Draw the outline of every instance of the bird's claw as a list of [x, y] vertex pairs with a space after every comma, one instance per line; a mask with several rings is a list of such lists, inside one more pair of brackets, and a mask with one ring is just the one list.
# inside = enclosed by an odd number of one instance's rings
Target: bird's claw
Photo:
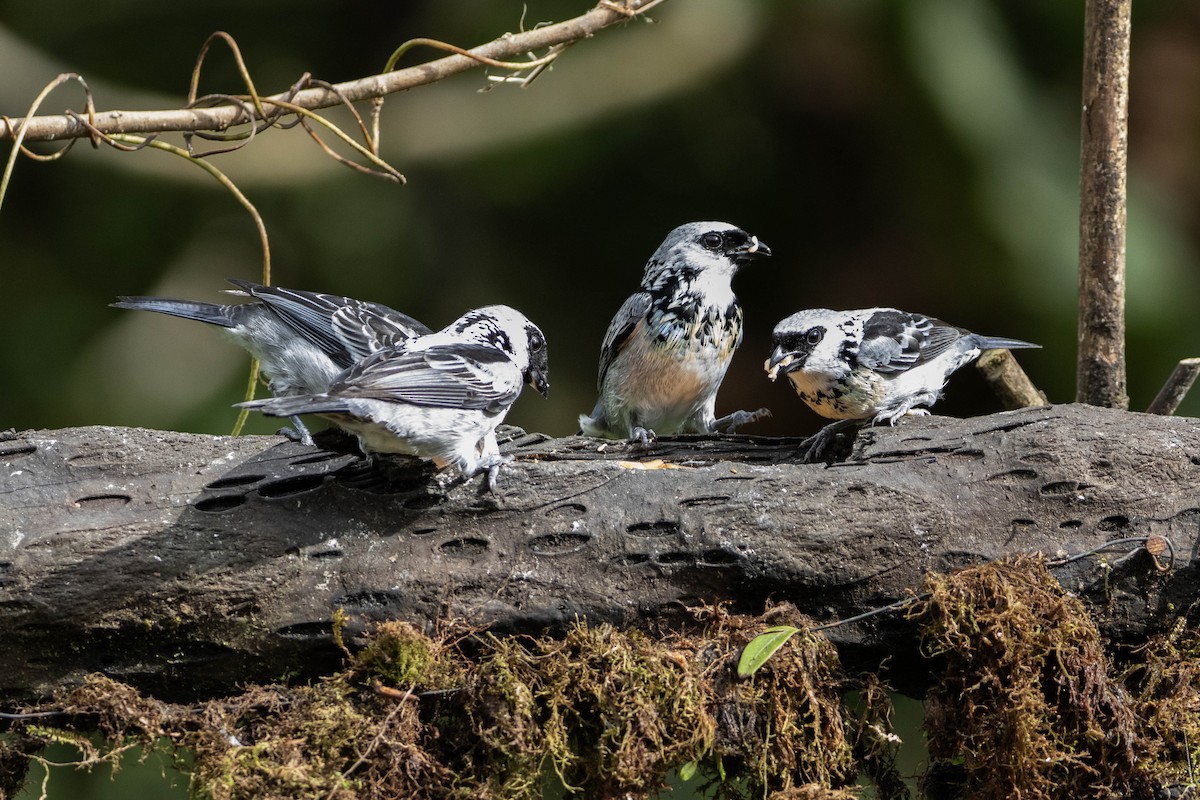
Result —
[[496, 454], [484, 458], [477, 464], [472, 475], [482, 472], [486, 472], [485, 481], [486, 490], [490, 493], [495, 493], [498, 486], [498, 479], [501, 467], [510, 463], [515, 459], [511, 456], [503, 456]]
[[735, 433], [738, 427], [772, 417], [772, 412], [766, 407], [751, 411], [739, 410], [716, 420], [713, 424], [713, 431], [723, 433]]
[[640, 426], [635, 426], [632, 430], [631, 435], [628, 441], [631, 444], [639, 443], [642, 447], [648, 447], [651, 443], [657, 439], [656, 433], [652, 430], [644, 428]]
[[847, 436], [853, 442], [853, 436], [862, 425], [859, 420], [840, 420], [827, 425], [799, 445], [800, 463], [832, 463], [840, 457], [847, 454]]
[[291, 441], [296, 442], [307, 447], [313, 447], [315, 444], [311, 434], [299, 417], [294, 416], [290, 418], [292, 425], [281, 428], [277, 433]]

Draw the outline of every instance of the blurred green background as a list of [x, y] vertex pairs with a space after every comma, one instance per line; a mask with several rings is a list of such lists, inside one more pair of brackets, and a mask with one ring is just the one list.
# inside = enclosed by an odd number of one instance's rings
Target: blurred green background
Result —
[[[672, 226], [695, 219], [730, 220], [769, 242], [777, 257], [747, 269], [734, 282], [746, 310], [746, 339], [718, 401], [718, 412], [767, 405], [776, 413], [756, 433], [807, 433], [820, 423], [784, 386], [765, 382], [761, 367], [774, 323], [799, 307], [896, 305], [975, 330], [1041, 342], [1045, 349], [1020, 354], [1027, 370], [1056, 403], [1074, 398], [1081, 4], [1022, 0], [671, 1], [640, 20], [577, 45], [528, 89], [490, 84], [481, 70], [388, 99], [383, 126], [383, 154], [410, 179], [403, 187], [353, 172], [325, 157], [300, 129], [269, 132], [240, 152], [214, 159], [261, 210], [271, 236], [275, 283], [385, 301], [439, 328], [467, 308], [500, 301], [520, 307], [549, 337], [553, 391], [548, 402], [529, 392], [510, 414], [511, 422], [556, 435], [574, 432], [576, 415], [592, 407], [598, 346], [612, 313], [637, 284], [645, 261]], [[227, 276], [256, 279], [261, 268], [256, 233], [246, 211], [201, 170], [160, 152], [120, 153], [81, 144], [58, 163], [19, 162], [0, 219], [7, 309], [0, 317], [1, 426], [22, 429], [104, 423], [226, 433], [245, 386], [247, 357], [199, 324], [107, 308], [115, 295], [155, 293], [216, 300]], [[305, 71], [335, 82], [378, 72], [396, 44], [418, 35], [465, 45], [586, 11], [587, 2], [337, 3], [315, 0], [187, 5], [105, 2], [0, 3], [0, 113], [20, 116], [40, 88], [60, 71], [79, 71], [94, 88], [99, 109], [180, 106], [198, 49], [214, 29], [233, 33], [261, 92], [283, 91]], [[1146, 407], [1178, 358], [1200, 354], [1197, 205], [1200, 201], [1200, 4], [1164, 1], [1139, 3], [1134, 26], [1129, 233], [1129, 376], [1133, 409]], [[950, 383], [941, 413], [964, 415], [997, 409], [972, 369]], [[241, 92], [231, 58], [217, 45], [209, 56], [201, 91]], [[76, 88], [63, 88], [46, 103], [45, 113], [84, 105]], [[276, 423], [256, 418], [253, 430], [272, 431]], [[437, 56], [419, 48], [404, 63]], [[1182, 412], [1200, 412], [1200, 398], [1191, 398]]]
[[[575, 46], [529, 89], [491, 84], [480, 70], [388, 99], [383, 122], [383, 153], [410, 181], [401, 187], [353, 172], [325, 157], [300, 129], [268, 132], [243, 150], [214, 160], [258, 206], [270, 233], [275, 283], [386, 302], [438, 328], [469, 307], [504, 301], [525, 311], [549, 336], [553, 390], [548, 401], [526, 392], [508, 420], [555, 436], [575, 432], [577, 415], [592, 408], [598, 346], [613, 312], [637, 286], [645, 261], [670, 229], [686, 220], [713, 219], [736, 223], [770, 244], [776, 257], [746, 269], [734, 282], [746, 311], [746, 338], [718, 400], [718, 413], [768, 405], [776, 415], [746, 432], [803, 435], [821, 424], [785, 386], [767, 383], [762, 368], [774, 322], [799, 308], [895, 305], [985, 333], [1040, 341], [1045, 349], [1020, 353], [1022, 363], [1055, 403], [1074, 399], [1082, 3], [1035, 0], [669, 0], [651, 15]], [[19, 162], [0, 216], [0, 258], [8, 301], [0, 320], [0, 429], [120, 424], [220, 433], [232, 428], [249, 358], [203, 325], [106, 307], [118, 294], [159, 294], [216, 300], [227, 276], [258, 279], [261, 257], [252, 220], [227, 192], [196, 168], [161, 152], [121, 153], [80, 144], [58, 163]], [[334, 83], [378, 72], [398, 43], [422, 35], [465, 46], [586, 11], [588, 0], [348, 2], [306, 0], [172, 4], [0, 0], [0, 113], [20, 117], [42, 86], [63, 70], [85, 75], [101, 109], [181, 106], [198, 49], [214, 29], [236, 36], [260, 92], [282, 91], [306, 71]], [[1200, 355], [1200, 214], [1200, 3], [1147, 0], [1135, 6], [1131, 93], [1128, 328], [1131, 407], [1144, 409], [1179, 358]], [[973, 369], [953, 378], [939, 412], [961, 416], [998, 410]], [[242, 92], [231, 58], [217, 45], [205, 68], [202, 92]], [[53, 94], [42, 113], [84, 106], [77, 88]], [[269, 432], [277, 423], [252, 417], [251, 430]], [[1180, 412], [1200, 415], [1200, 396], [1191, 397]], [[438, 56], [417, 49], [404, 64]]]

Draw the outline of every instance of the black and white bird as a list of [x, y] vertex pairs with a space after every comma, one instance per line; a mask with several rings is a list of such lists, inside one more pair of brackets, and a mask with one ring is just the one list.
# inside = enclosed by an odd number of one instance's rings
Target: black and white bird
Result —
[[726, 432], [770, 414], [765, 408], [754, 412], [740, 411], [715, 419], [715, 399], [733, 354], [741, 342], [743, 313], [731, 286], [733, 275], [747, 262], [772, 255], [769, 246], [734, 225], [720, 222], [693, 222], [674, 229], [647, 263], [640, 290], [627, 299], [611, 322], [601, 348], [598, 380], [599, 398], [591, 414], [578, 418], [582, 433], [591, 436], [626, 439], [645, 444], [657, 434]]
[[927, 408], [938, 400], [951, 373], [977, 358], [983, 350], [1040, 347], [1024, 341], [978, 335], [930, 317], [887, 307], [846, 311], [814, 309], [797, 312], [776, 324], [773, 335], [774, 350], [764, 366], [771, 381], [783, 373], [791, 382], [800, 398], [819, 415], [837, 420], [865, 420], [894, 424], [902, 415], [928, 415]]
[[252, 401], [239, 404], [271, 416], [322, 415], [357, 436], [364, 453], [397, 453], [431, 458], [439, 468], [452, 463], [467, 477], [486, 471], [489, 488], [494, 488], [500, 466], [508, 460], [500, 455], [495, 432], [527, 382], [545, 397], [549, 390], [546, 340], [540, 329], [518, 311], [498, 304], [468, 312], [443, 330], [407, 340], [398, 347], [383, 347], [338, 376], [325, 392]]
[[[383, 347], [394, 347], [412, 338], [431, 333], [429, 328], [415, 319], [384, 305], [335, 295], [260, 285], [248, 281], [229, 279], [238, 289], [229, 293], [253, 298], [257, 301], [226, 305], [160, 297], [122, 296], [112, 307], [152, 311], [215, 325], [258, 359], [273, 396], [323, 393], [340, 373]], [[311, 436], [298, 418], [292, 421], [302, 443], [312, 444]]]

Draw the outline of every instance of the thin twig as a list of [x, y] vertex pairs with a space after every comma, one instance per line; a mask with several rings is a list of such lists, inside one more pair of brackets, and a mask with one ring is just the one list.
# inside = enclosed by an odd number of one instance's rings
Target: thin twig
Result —
[[[258, 380], [260, 373], [260, 361], [256, 358], [252, 358], [250, 368], [246, 389], [243, 402], [247, 402], [254, 399]], [[250, 408], [241, 407], [230, 435], [236, 436], [240, 435], [249, 417]]]
[[[269, 99], [264, 102], [287, 110], [298, 115], [303, 119], [313, 120], [330, 131], [377, 167], [373, 170], [346, 159], [333, 151], [306, 125], [304, 127], [323, 150], [340, 162], [366, 173], [375, 175], [402, 184], [406, 182], [405, 176], [369, 149], [360, 144], [334, 124], [321, 115], [295, 104], [275, 99]], [[372, 141], [368, 135], [368, 142]]]
[[6, 720], [19, 721], [34, 719], [41, 719], [66, 715], [67, 712], [59, 710], [45, 711], [19, 713], [15, 712], [0, 712], [0, 719]]
[[886, 606], [881, 607], [847, 618], [813, 627], [810, 631], [817, 632], [832, 629], [893, 611], [903, 610], [912, 605], [926, 599], [930, 596], [927, 592], [894, 602]]
[[[391, 710], [380, 724], [379, 729], [376, 735], [356, 761], [340, 774], [343, 781], [363, 765], [382, 741], [395, 716], [404, 708], [403, 700]], [[326, 800], [333, 799], [341, 785], [335, 783], [334, 787], [326, 796]], [[405, 693], [404, 700], [412, 696], [412, 688]]]
[[270, 251], [267, 230], [261, 216], [253, 204], [229, 178], [209, 161], [192, 156], [184, 149], [156, 139], [124, 134], [106, 135], [103, 140], [129, 145], [149, 147], [176, 155], [194, 164], [207, 172], [226, 188], [250, 214], [258, 230], [263, 256], [263, 284], [270, 284]]
[[253, 99], [255, 109], [260, 119], [265, 119], [267, 115], [262, 105], [261, 100], [236, 42], [231, 35], [223, 31], [217, 31], [210, 35], [201, 48], [192, 75], [188, 95], [188, 104], [192, 105], [196, 102], [198, 86], [204, 59], [211, 45], [216, 41], [223, 41], [229, 48], [237, 66], [239, 74]]
[[[44, 156], [30, 152], [24, 148], [23, 141], [26, 137], [27, 131], [20, 120], [14, 121], [6, 117], [1, 117], [7, 131], [17, 130], [14, 145], [5, 166], [3, 174], [0, 178], [0, 208], [3, 203], [18, 154], [22, 152], [38, 160], [50, 160], [60, 157], [71, 148], [69, 144], [50, 156]], [[85, 93], [87, 110], [90, 117], [94, 117], [94, 109], [91, 92], [83, 78], [75, 73], [65, 73], [58, 76], [43, 88], [32, 103], [24, 119], [32, 118], [47, 96], [56, 88], [69, 80], [79, 81]]]
[[[390, 56], [383, 69], [384, 74], [393, 73], [395, 66], [405, 53], [417, 46], [425, 46], [449, 52], [472, 59], [479, 64], [510, 70], [515, 72], [536, 67], [537, 72], [554, 61], [561, 53], [565, 43], [553, 46], [548, 55], [530, 62], [505, 62], [437, 40], [426, 38], [415, 38], [402, 43]], [[372, 134], [369, 138], [373, 143], [374, 152], [378, 153], [379, 143], [381, 139], [380, 119], [385, 97], [382, 95], [373, 99], [371, 114], [372, 120]]]
[[[212, 176], [236, 198], [251, 215], [259, 234], [263, 257], [262, 268], [262, 283], [269, 286], [271, 275], [271, 265], [269, 240], [264, 221], [256, 208], [232, 181], [210, 162], [202, 158], [194, 157], [184, 149], [151, 138], [119, 134], [113, 135], [101, 134], [102, 140], [118, 149], [137, 149], [149, 147], [176, 155], [198, 166]], [[259, 363], [257, 359], [252, 359], [245, 400], [253, 399], [259, 372]], [[239, 435], [248, 418], [248, 409], [241, 409], [231, 435]]]
[[1162, 415], [1173, 415], [1178, 408], [1200, 374], [1200, 358], [1188, 358], [1180, 361], [1158, 394], [1147, 409], [1147, 413]]
[[[625, 0], [620, 7], [629, 13], [619, 13], [608, 7], [597, 7], [582, 15], [566, 21], [504, 36], [469, 51], [469, 56], [456, 54], [408, 68], [337, 84], [334, 91], [316, 87], [304, 90], [291, 97], [286, 93], [261, 98], [288, 101], [311, 110], [335, 106], [347, 99], [352, 102], [364, 101], [439, 81], [481, 66], [483, 58], [501, 62], [527, 53], [589, 38], [601, 30], [626, 21], [629, 15], [637, 16], [662, 0]], [[135, 134], [173, 132], [223, 131], [236, 124], [246, 122], [244, 108], [236, 103], [207, 108], [191, 108], [148, 111], [98, 112], [92, 124], [99, 132]], [[71, 116], [65, 115], [28, 117], [25, 141], [63, 140], [89, 135], [90, 131]], [[12, 140], [26, 119], [0, 121], [0, 140]], [[527, 70], [533, 62], [520, 65]]]

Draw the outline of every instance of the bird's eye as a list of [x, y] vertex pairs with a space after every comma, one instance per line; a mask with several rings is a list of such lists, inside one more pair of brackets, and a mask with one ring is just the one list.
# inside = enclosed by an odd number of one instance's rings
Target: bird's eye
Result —
[[537, 352], [541, 351], [544, 346], [544, 341], [540, 338], [535, 337], [531, 341], [531, 349], [533, 352]]
[[718, 233], [710, 232], [702, 235], [701, 242], [704, 247], [710, 250], [716, 250], [721, 247], [724, 238]]
[[824, 331], [820, 329], [813, 329], [808, 332], [806, 336], [806, 341], [810, 346], [814, 346], [820, 343], [823, 339]]

